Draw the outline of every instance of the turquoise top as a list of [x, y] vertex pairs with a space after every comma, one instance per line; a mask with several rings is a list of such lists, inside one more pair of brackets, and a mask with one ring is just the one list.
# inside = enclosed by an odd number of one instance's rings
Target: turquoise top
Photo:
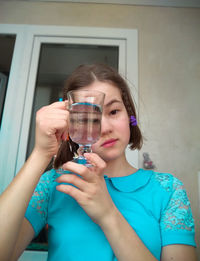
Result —
[[[104, 176], [108, 190], [116, 206], [146, 246], [157, 259], [160, 260], [161, 250], [163, 246], [174, 244], [183, 244], [195, 246], [195, 241], [194, 222], [192, 216], [191, 207], [184, 188], [182, 182], [170, 174], [159, 173], [147, 170], [139, 169], [136, 173], [122, 177], [115, 177], [111, 178]], [[85, 260], [90, 261], [110, 261], [117, 260], [101, 228], [95, 223], [92, 220], [72, 197], [56, 190], [58, 183], [54, 180], [60, 175], [53, 169], [42, 175], [27, 209], [25, 216], [32, 225], [36, 236], [47, 223], [49, 228], [48, 233], [49, 252], [48, 257], [48, 261], [68, 260], [73, 261], [81, 261]]]

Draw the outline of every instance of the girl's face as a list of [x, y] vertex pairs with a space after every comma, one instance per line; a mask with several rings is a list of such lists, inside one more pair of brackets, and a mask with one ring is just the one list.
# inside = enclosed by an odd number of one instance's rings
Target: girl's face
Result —
[[101, 129], [101, 137], [96, 143], [92, 145], [93, 152], [97, 153], [101, 158], [107, 162], [113, 160], [121, 158], [119, 157], [124, 157], [126, 148], [129, 142], [130, 137], [129, 118], [121, 96], [120, 92], [118, 88], [109, 83], [96, 81], [92, 84], [80, 89], [88, 89], [97, 90], [105, 93], [105, 97], [103, 109]]

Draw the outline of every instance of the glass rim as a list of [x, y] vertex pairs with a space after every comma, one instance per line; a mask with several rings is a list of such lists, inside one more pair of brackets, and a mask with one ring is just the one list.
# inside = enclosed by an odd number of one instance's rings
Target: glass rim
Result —
[[100, 94], [104, 96], [105, 98], [105, 93], [101, 91], [95, 90], [84, 89], [86, 90], [77, 89], [79, 90], [71, 90], [67, 92], [67, 96], [68, 96], [72, 93], [83, 92], [87, 93], [91, 92], [92, 94], [92, 92]]

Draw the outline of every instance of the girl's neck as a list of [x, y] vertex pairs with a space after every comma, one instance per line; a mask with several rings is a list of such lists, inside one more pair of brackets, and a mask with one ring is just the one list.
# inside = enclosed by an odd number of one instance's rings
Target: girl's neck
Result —
[[104, 169], [104, 174], [108, 176], [109, 177], [118, 177], [127, 176], [136, 172], [137, 170], [137, 169], [133, 167], [133, 166], [129, 164], [125, 156], [120, 159], [117, 159], [107, 162], [107, 166], [105, 170]]

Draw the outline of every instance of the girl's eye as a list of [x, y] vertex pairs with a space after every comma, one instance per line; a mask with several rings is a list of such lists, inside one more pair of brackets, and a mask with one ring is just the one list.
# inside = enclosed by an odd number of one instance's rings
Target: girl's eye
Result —
[[112, 115], [116, 115], [117, 114], [119, 110], [115, 109], [116, 110], [113, 110], [109, 113]]

